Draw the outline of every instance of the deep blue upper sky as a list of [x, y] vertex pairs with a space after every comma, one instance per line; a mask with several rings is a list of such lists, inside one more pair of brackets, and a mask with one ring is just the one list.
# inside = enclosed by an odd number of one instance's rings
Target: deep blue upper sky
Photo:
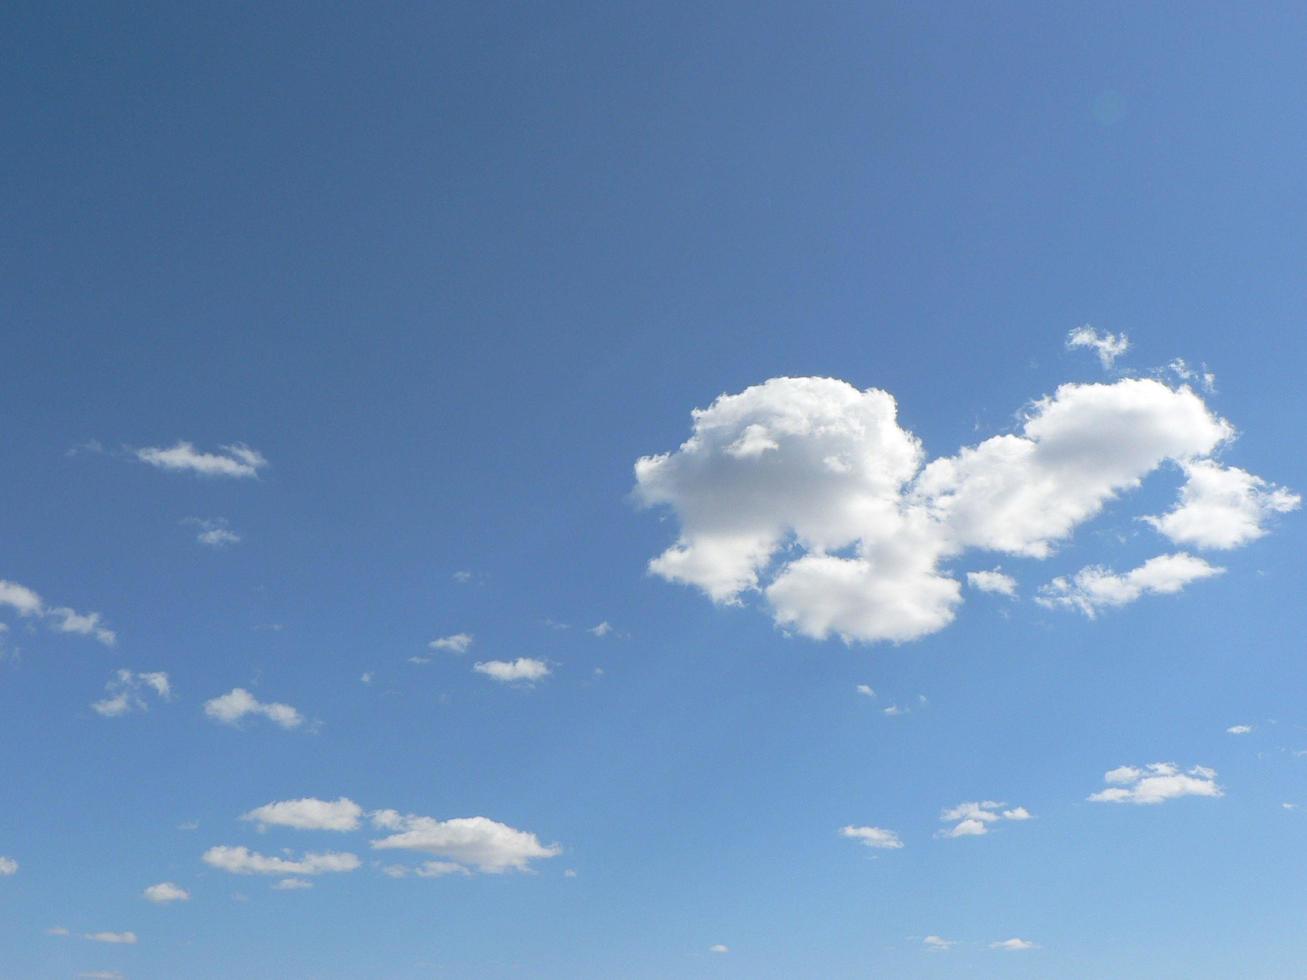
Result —
[[[1307, 963], [1300, 867], [1307, 855], [1307, 745], [1302, 512], [1275, 513], [1246, 548], [1202, 551], [1136, 519], [1168, 511], [1184, 478], [1172, 458], [1039, 559], [969, 544], [939, 560], [949, 576], [1000, 566], [1020, 582], [1016, 599], [965, 586], [952, 621], [899, 644], [779, 628], [762, 591], [719, 604], [646, 568], [685, 531], [689, 504], [641, 507], [632, 465], [691, 437], [691, 411], [775, 377], [825, 377], [889, 392], [927, 461], [1023, 428], [1016, 412], [1065, 383], [1182, 382], [1162, 369], [1177, 357], [1216, 376], [1195, 394], [1237, 430], [1218, 460], [1302, 493], [1307, 117], [1307, 13], [1297, 4], [940, 5], [812, 4], [9, 4], [0, 15], [0, 580], [39, 593], [39, 608], [0, 590], [0, 858], [0, 977], [254, 977], [1292, 977]], [[1087, 616], [1034, 602], [1050, 579], [1100, 564], [1117, 574], [1184, 550], [1225, 572]], [[482, 816], [535, 837], [542, 852], [505, 871], [469, 851], [377, 849], [388, 810], [445, 820]], [[1091, 803], [1109, 769], [1163, 762], [1214, 770], [1219, 787], [1153, 806]], [[305, 852], [357, 854], [357, 871], [308, 875], [314, 888], [272, 888], [289, 875], [231, 874], [207, 851], [224, 845], [297, 862]], [[271, 802], [344, 797], [367, 813], [355, 831], [260, 827], [239, 817]], [[188, 441], [198, 454], [247, 445], [267, 461], [245, 478], [151, 465], [139, 453]], [[987, 835], [940, 839], [941, 812], [968, 800], [1024, 807], [1035, 819], [990, 821]], [[204, 705], [236, 689], [300, 712], [294, 727], [252, 713], [230, 725]], [[1065, 338], [1084, 323], [1131, 341], [1109, 370]], [[711, 470], [707, 496], [733, 519], [764, 470], [729, 492]], [[505, 682], [473, 665], [541, 661], [548, 677]], [[892, 830], [903, 847], [864, 847], [844, 826]], [[1133, 433], [1092, 423], [1108, 462]], [[422, 860], [456, 861], [472, 873], [416, 878]], [[165, 881], [190, 895], [166, 904], [141, 893]], [[241, 538], [222, 547], [196, 540], [217, 529]], [[170, 700], [137, 675], [167, 673]], [[116, 717], [91, 706], [128, 692]], [[470, 635], [463, 654], [430, 640]], [[1038, 948], [990, 949], [1014, 937]]]

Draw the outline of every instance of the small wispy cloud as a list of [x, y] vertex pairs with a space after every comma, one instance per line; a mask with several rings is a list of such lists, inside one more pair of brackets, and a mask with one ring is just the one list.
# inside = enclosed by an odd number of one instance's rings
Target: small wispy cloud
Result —
[[1070, 330], [1065, 343], [1068, 349], [1083, 348], [1091, 349], [1097, 356], [1104, 370], [1112, 369], [1117, 358], [1127, 352], [1131, 344], [1125, 334], [1100, 333], [1091, 326], [1087, 324]]
[[124, 668], [117, 670], [114, 676], [105, 686], [109, 696], [91, 704], [91, 708], [102, 717], [114, 718], [136, 711], [148, 711], [147, 691], [163, 701], [171, 700], [172, 694], [168, 674], [164, 672], [151, 672], [137, 673]]
[[268, 465], [262, 454], [246, 445], [237, 443], [222, 446], [216, 453], [199, 452], [189, 441], [179, 441], [169, 448], [147, 447], [133, 450], [134, 455], [139, 461], [163, 470], [179, 472], [188, 472], [207, 477], [255, 478], [260, 470]]
[[184, 520], [183, 524], [196, 527], [196, 543], [215, 549], [221, 549], [239, 543], [242, 539], [241, 535], [231, 530], [228, 521], [224, 518], [204, 518], [192, 517]]

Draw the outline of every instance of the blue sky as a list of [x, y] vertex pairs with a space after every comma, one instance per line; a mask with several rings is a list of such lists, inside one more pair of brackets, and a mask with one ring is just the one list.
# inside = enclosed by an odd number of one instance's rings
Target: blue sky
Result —
[[936, 7], [839, 4], [270, 5], [20, 5], [0, 13], [3, 219], [0, 564], [0, 977], [1290, 977], [1306, 961], [1307, 755], [1303, 463], [1304, 11], [1292, 4]]

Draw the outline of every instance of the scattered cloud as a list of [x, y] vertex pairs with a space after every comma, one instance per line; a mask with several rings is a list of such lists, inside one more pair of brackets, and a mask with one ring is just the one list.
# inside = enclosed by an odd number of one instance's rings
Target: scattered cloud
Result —
[[729, 947], [723, 944], [715, 944], [709, 947], [709, 952], [716, 954], [726, 954], [730, 952]]
[[997, 941], [990, 944], [991, 949], [1007, 951], [1025, 951], [1039, 948], [1037, 944], [1027, 940], [1015, 937], [1005, 940]]
[[1068, 349], [1084, 348], [1091, 349], [1097, 356], [1104, 370], [1111, 370], [1114, 366], [1115, 360], [1128, 351], [1130, 345], [1128, 337], [1124, 334], [1113, 334], [1109, 332], [1098, 333], [1092, 326], [1087, 324], [1069, 331], [1065, 344]]
[[1227, 734], [1238, 735], [1249, 734], [1254, 730], [1252, 725], [1240, 724], [1238, 725], [1231, 726], [1226, 729]]
[[876, 692], [870, 685], [864, 684], [858, 684], [855, 689], [857, 694], [872, 698], [876, 698]]
[[101, 614], [97, 612], [79, 613], [66, 606], [49, 607], [34, 590], [15, 582], [0, 580], [0, 606], [7, 606], [12, 609], [21, 617], [35, 617], [45, 620], [51, 629], [57, 632], [90, 636], [105, 645], [112, 646], [116, 644], [116, 633], [104, 625]]
[[205, 702], [204, 709], [205, 715], [224, 724], [237, 725], [247, 716], [256, 715], [265, 717], [285, 729], [294, 729], [303, 723], [303, 717], [294, 707], [280, 703], [264, 703], [259, 701], [244, 688], [235, 688], [230, 692]]
[[474, 578], [474, 574], [468, 570], [458, 570], [453, 573], [451, 577], [454, 581], [460, 584], [467, 584], [472, 582]]
[[882, 713], [889, 717], [898, 717], [912, 712], [910, 708], [895, 704], [886, 707], [882, 709]]
[[1183, 358], [1176, 358], [1167, 365], [1167, 369], [1181, 381], [1196, 384], [1207, 393], [1215, 392], [1216, 379], [1214, 374], [1208, 370], [1206, 364], [1202, 364], [1200, 369], [1192, 368]]
[[291, 877], [282, 879], [273, 884], [272, 888], [279, 891], [302, 890], [313, 888], [313, 882], [300, 878], [295, 878]]
[[145, 695], [149, 691], [162, 700], [171, 700], [172, 694], [168, 674], [161, 672], [136, 673], [125, 668], [118, 670], [105, 687], [110, 696], [91, 704], [91, 708], [102, 717], [118, 717], [136, 711], [148, 711], [148, 703]]
[[1196, 460], [1179, 464], [1186, 477], [1175, 508], [1162, 516], [1147, 516], [1143, 519], [1176, 544], [1212, 549], [1238, 548], [1267, 534], [1266, 525], [1274, 515], [1291, 512], [1301, 506], [1301, 496], [1285, 488], [1274, 485], [1242, 469], [1223, 466], [1213, 460]]
[[145, 899], [158, 904], [165, 904], [190, 900], [190, 892], [171, 882], [162, 882], [147, 887], [143, 892]]
[[900, 838], [894, 831], [872, 826], [849, 826], [842, 827], [839, 832], [842, 837], [855, 840], [870, 848], [877, 849], [899, 849], [904, 846]]
[[545, 661], [529, 658], [519, 658], [513, 661], [491, 661], [475, 663], [473, 669], [499, 682], [510, 683], [515, 682], [532, 683], [550, 675], [551, 669]]
[[1091, 802], [1125, 803], [1153, 805], [1186, 796], [1219, 797], [1224, 795], [1221, 787], [1215, 782], [1217, 774], [1214, 770], [1201, 766], [1195, 766], [1182, 773], [1173, 762], [1157, 762], [1142, 767], [1122, 766], [1105, 773], [1104, 779], [1108, 787], [1088, 797]]
[[146, 464], [169, 471], [186, 472], [208, 477], [252, 478], [257, 477], [258, 471], [267, 466], [267, 460], [257, 451], [240, 443], [222, 446], [217, 453], [198, 452], [190, 442], [179, 441], [169, 448], [149, 447], [134, 450], [135, 457]]
[[355, 870], [360, 866], [359, 858], [351, 853], [340, 852], [306, 853], [299, 859], [261, 855], [242, 846], [215, 846], [203, 853], [202, 860], [210, 866], [232, 874], [251, 875], [312, 876], [325, 873], [348, 872]]
[[19, 866], [18, 862], [12, 858], [4, 856], [0, 856], [0, 876], [11, 876], [17, 873]]
[[393, 810], [380, 810], [371, 814], [372, 826], [391, 833], [370, 843], [373, 848], [380, 850], [402, 849], [427, 853], [487, 873], [500, 873], [511, 870], [527, 871], [531, 860], [550, 858], [563, 852], [558, 844], [542, 845], [536, 835], [484, 817], [455, 818], [443, 821], [413, 814], [403, 815]]
[[466, 653], [471, 648], [474, 638], [470, 633], [458, 633], [429, 641], [428, 647], [433, 650], [446, 651], [458, 654]]
[[[961, 582], [947, 570], [950, 563], [972, 550], [1038, 559], [1048, 559], [1083, 524], [1168, 462], [1195, 465], [1233, 439], [1235, 430], [1188, 387], [1173, 388], [1155, 379], [1126, 378], [1110, 384], [1067, 384], [1028, 406], [1018, 429], [929, 462], [918, 438], [900, 427], [892, 395], [827, 378], [775, 378], [693, 412], [691, 436], [676, 450], [636, 461], [634, 499], [644, 507], [669, 507], [680, 523], [676, 541], [648, 564], [653, 575], [697, 587], [717, 604], [738, 605], [753, 593], [764, 599], [779, 627], [814, 639], [837, 636], [847, 642], [907, 642], [941, 630], [953, 620], [962, 599]], [[1046, 589], [1045, 603], [1097, 609], [1100, 597], [1166, 591], [1217, 571], [1189, 555], [1160, 556], [1116, 585], [1102, 569], [1085, 569], [1080, 585], [1061, 578]], [[970, 579], [972, 588], [1005, 583], [986, 575]]]
[[138, 938], [134, 932], [129, 931], [121, 932], [102, 931], [84, 934], [85, 939], [98, 942], [112, 944], [124, 944], [133, 945], [138, 942]]
[[197, 543], [211, 548], [220, 549], [239, 543], [242, 539], [239, 534], [231, 530], [228, 521], [224, 518], [212, 518], [208, 519], [192, 517], [182, 522], [197, 528], [196, 539]]
[[968, 587], [978, 591], [1002, 595], [1009, 597], [1015, 597], [1017, 593], [1017, 581], [1012, 577], [996, 569], [967, 572], [966, 576]]
[[980, 802], [965, 802], [941, 812], [940, 821], [955, 825], [938, 832], [937, 836], [952, 838], [987, 835], [992, 825], [1000, 821], [1023, 821], [1031, 819], [1032, 815], [1022, 806], [1007, 808], [1003, 802], [989, 801]]
[[943, 952], [947, 951], [955, 944], [955, 940], [949, 940], [939, 936], [933, 935], [928, 935], [921, 941], [927, 950], [933, 952]]
[[1201, 559], [1182, 552], [1154, 557], [1129, 572], [1118, 574], [1101, 566], [1090, 566], [1083, 568], [1070, 578], [1058, 577], [1041, 588], [1035, 602], [1048, 608], [1076, 609], [1092, 620], [1102, 609], [1124, 606], [1150, 594], [1160, 595], [1180, 593], [1189, 583], [1223, 574], [1225, 569], [1213, 566]]
[[605, 620], [587, 630], [588, 633], [598, 638], [602, 638], [612, 633], [614, 629], [609, 622]]
[[200, 825], [198, 821], [185, 821], [177, 826], [177, 830], [188, 832], [198, 830]]
[[261, 830], [269, 826], [279, 826], [305, 830], [350, 831], [358, 828], [364, 810], [349, 798], [341, 797], [334, 802], [313, 798], [306, 798], [270, 803], [259, 807], [244, 814], [240, 819], [258, 823]]
[[45, 934], [54, 937], [67, 937], [72, 934], [68, 928], [61, 926], [54, 926], [44, 930]]
[[373, 681], [374, 677], [374, 673], [370, 671], [363, 673], [360, 677], [360, 682], [366, 685], [370, 685]]

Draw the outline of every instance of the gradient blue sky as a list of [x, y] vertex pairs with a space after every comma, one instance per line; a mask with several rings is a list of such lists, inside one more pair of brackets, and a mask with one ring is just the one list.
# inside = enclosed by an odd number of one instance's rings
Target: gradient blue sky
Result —
[[[0, 16], [2, 379], [0, 386], [0, 623], [0, 857], [1, 978], [451, 977], [1294, 977], [1307, 968], [1307, 695], [1302, 512], [1262, 513], [1265, 535], [1231, 551], [1175, 544], [1137, 517], [1168, 512], [1184, 476], [1169, 462], [1035, 560], [973, 548], [942, 561], [948, 576], [1000, 566], [1018, 581], [1015, 599], [963, 586], [953, 620], [899, 645], [781, 630], [758, 590], [725, 604], [647, 570], [683, 529], [676, 504], [641, 508], [632, 465], [691, 436], [691, 411], [773, 378], [818, 376], [889, 392], [930, 460], [1023, 428], [1017, 413], [1063, 384], [1182, 386], [1173, 359], [1216, 375], [1192, 394], [1239, 431], [1215, 457], [1301, 493], [1303, 424], [1307, 18], [1300, 4], [891, 5], [867, 4], [10, 4]], [[443, 820], [481, 816], [536, 837], [522, 869], [392, 879], [383, 868], [452, 856], [371, 847], [388, 834], [365, 815], [387, 809]], [[1226, 572], [1088, 616], [1035, 601], [1050, 580], [1101, 563], [1118, 574], [1182, 550]], [[1110, 769], [1160, 762], [1214, 770], [1212, 789], [1152, 806], [1090, 802]], [[222, 844], [268, 855], [351, 852], [360, 867], [279, 891], [280, 875], [232, 875], [201, 856]], [[260, 829], [240, 816], [271, 802], [344, 797], [364, 811], [357, 830]], [[267, 462], [243, 478], [152, 466], [140, 453], [185, 441], [207, 454], [244, 444]], [[987, 835], [947, 839], [941, 810], [987, 799], [1025, 808], [1034, 819], [990, 821]], [[300, 712], [292, 729], [253, 715], [227, 725], [204, 705], [236, 688]], [[117, 670], [168, 673], [170, 700], [138, 679], [118, 717], [95, 711]], [[1109, 367], [1065, 340], [1084, 323], [1131, 343]], [[533, 683], [499, 681], [473, 666], [525, 658], [551, 671]], [[843, 826], [888, 829], [903, 846], [874, 849], [839, 834]], [[166, 881], [190, 898], [157, 904], [143, 890]], [[427, 644], [460, 633], [473, 638], [462, 654]], [[224, 528], [241, 539], [218, 548], [197, 537]], [[732, 493], [709, 481], [709, 497], [732, 511]]]

